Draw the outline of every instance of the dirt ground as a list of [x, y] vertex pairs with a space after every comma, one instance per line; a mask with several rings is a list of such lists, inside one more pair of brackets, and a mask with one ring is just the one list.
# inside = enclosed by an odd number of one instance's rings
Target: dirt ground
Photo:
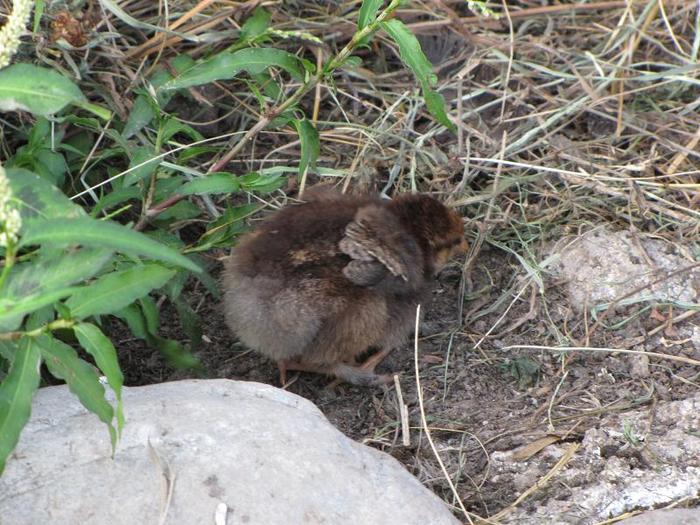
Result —
[[[481, 251], [467, 280], [458, 261], [440, 275], [420, 330], [418, 366], [426, 420], [437, 449], [467, 509], [479, 516], [492, 516], [513, 503], [528, 482], [519, 478], [518, 466], [508, 472], [494, 472], [490, 456], [497, 451], [510, 451], [529, 445], [537, 452], [540, 437], [561, 443], [580, 441], [585, 430], [595, 427], [604, 415], [654, 405], [657, 401], [683, 399], [697, 392], [697, 369], [690, 365], [662, 360], [640, 363], [638, 357], [612, 353], [565, 353], [552, 350], [526, 350], [507, 348], [519, 345], [555, 345], [583, 337], [594, 322], [571, 310], [561, 284], [552, 279], [546, 280], [547, 294], [542, 296], [533, 285], [515, 286], [524, 292], [518, 297], [502, 293], [514, 283], [527, 283], [516, 260], [492, 247]], [[316, 403], [333, 424], [352, 438], [391, 454], [458, 511], [453, 494], [422, 429], [416, 382], [413, 343], [394, 351], [378, 370], [399, 373], [402, 396], [409, 410], [410, 446], [403, 446], [396, 387], [365, 389], [345, 384], [329, 391], [327, 378], [301, 373], [287, 389]], [[226, 328], [218, 302], [196, 287], [187, 291], [188, 301], [202, 319], [205, 344], [196, 352], [203, 364], [204, 372], [175, 371], [167, 366], [159, 355], [134, 339], [115, 339], [128, 386], [195, 377], [227, 378], [278, 385], [276, 365], [240, 346]], [[588, 344], [597, 347], [632, 348], [652, 339], [644, 335], [661, 324], [662, 314], [645, 312], [619, 329], [597, 329]], [[673, 327], [654, 351], [669, 352], [700, 360], [700, 350], [689, 341], [670, 343], [683, 340]], [[178, 328], [179, 320], [167, 305], [161, 313], [165, 335], [183, 342], [187, 338]], [[522, 504], [526, 506], [544, 498], [568, 498], [568, 486], [554, 483]], [[636, 306], [619, 309], [605, 321], [611, 326], [640, 309]], [[557, 457], [542, 457], [542, 475], [556, 463]], [[679, 327], [686, 331], [694, 326], [692, 318]], [[625, 453], [624, 461], [636, 461]]]

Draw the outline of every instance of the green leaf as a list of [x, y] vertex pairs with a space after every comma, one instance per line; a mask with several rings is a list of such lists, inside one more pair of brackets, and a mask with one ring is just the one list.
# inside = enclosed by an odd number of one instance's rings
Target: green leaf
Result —
[[232, 52], [225, 51], [199, 62], [190, 69], [177, 76], [162, 86], [161, 90], [174, 90], [203, 84], [215, 81], [235, 78], [240, 72], [245, 71], [251, 74], [258, 74], [272, 66], [278, 67], [286, 71], [294, 78], [301, 81], [304, 77], [304, 66], [314, 68], [309, 62], [308, 66], [297, 56], [282, 50], [269, 48], [247, 48]]
[[71, 81], [53, 69], [43, 68], [25, 63], [18, 63], [0, 70], [0, 110], [7, 111], [22, 110], [27, 111], [35, 115], [46, 116], [57, 113], [69, 104], [77, 102], [85, 102], [86, 100], [79, 88]]
[[242, 220], [258, 211], [261, 206], [254, 204], [246, 204], [241, 206], [227, 208], [221, 216], [209, 226], [208, 230], [202, 235], [196, 250], [203, 251], [216, 247], [230, 246], [233, 242], [233, 238], [239, 234], [246, 231], [246, 227]]
[[201, 366], [199, 359], [190, 352], [182, 345], [176, 341], [156, 336], [149, 336], [148, 343], [157, 348], [169, 364], [175, 368], [182, 369], [196, 368]]
[[20, 212], [22, 220], [22, 233], [36, 222], [50, 219], [83, 217], [87, 214], [81, 207], [71, 201], [57, 188], [47, 180], [25, 169], [17, 168], [10, 168], [6, 170], [14, 197], [21, 201]]
[[295, 120], [294, 124], [299, 136], [301, 144], [301, 156], [299, 164], [299, 175], [301, 175], [308, 169], [316, 170], [316, 161], [319, 155], [320, 150], [319, 135], [316, 129], [312, 123], [306, 119], [303, 120]]
[[213, 153], [217, 153], [221, 150], [217, 147], [205, 146], [193, 146], [181, 151], [179, 155], [177, 160], [178, 164], [184, 165], [187, 161], [197, 157], [198, 156]]
[[202, 214], [202, 210], [195, 204], [186, 200], [181, 200], [164, 211], [154, 218], [154, 223], [166, 227], [172, 227], [172, 221], [181, 221], [196, 218]]
[[241, 28], [241, 33], [240, 40], [246, 42], [250, 41], [264, 33], [268, 29], [270, 18], [270, 14], [265, 9], [258, 7], [253, 13], [245, 22]]
[[40, 379], [39, 367], [41, 362], [40, 352], [33, 340], [29, 338], [23, 338], [15, 348], [14, 357], [8, 374], [0, 384], [0, 474], [2, 473], [7, 458], [17, 444], [22, 429], [28, 420], [31, 412], [31, 400], [39, 385]]
[[141, 192], [138, 187], [123, 187], [111, 191], [105, 194], [96, 204], [91, 211], [91, 215], [94, 217], [104, 210], [108, 210], [113, 207], [126, 201], [140, 198]]
[[104, 275], [88, 286], [81, 288], [65, 302], [74, 317], [79, 318], [115, 312], [127, 306], [136, 300], [146, 295], [153, 289], [160, 288], [174, 275], [175, 271], [156, 264], [135, 266], [125, 270]]
[[67, 164], [63, 155], [42, 147], [35, 152], [35, 167], [37, 172], [45, 178], [51, 181], [51, 183], [60, 186], [63, 184], [64, 176], [68, 168]]
[[4, 298], [17, 299], [39, 294], [50, 292], [67, 287], [82, 280], [89, 279], [102, 269], [111, 258], [112, 254], [109, 250], [84, 248], [67, 252], [49, 253], [40, 253], [39, 257], [33, 260], [15, 265], [10, 272], [8, 280], [1, 294]]
[[77, 353], [73, 348], [49, 335], [43, 335], [36, 338], [41, 354], [50, 373], [55, 377], [65, 381], [72, 393], [76, 395], [84, 407], [98, 416], [108, 427], [113, 449], [116, 443], [117, 434], [112, 423], [114, 416], [114, 410], [105, 397], [105, 390], [94, 367], [85, 361], [79, 358]]
[[363, 0], [362, 4], [359, 11], [358, 20], [358, 30], [362, 30], [375, 20], [378, 11], [384, 2], [381, 0]]
[[253, 79], [262, 89], [265, 96], [273, 100], [278, 100], [282, 96], [283, 92], [280, 86], [272, 77], [268, 71], [263, 71], [262, 73], [250, 75]]
[[405, 65], [409, 67], [419, 81], [429, 111], [440, 123], [452, 131], [456, 127], [449, 119], [445, 111], [443, 97], [431, 88], [437, 83], [437, 78], [432, 70], [432, 66], [424, 54], [418, 40], [402, 21], [393, 19], [381, 23], [381, 27], [385, 30], [398, 46], [401, 58]]
[[133, 104], [132, 109], [122, 132], [122, 137], [125, 139], [129, 139], [141, 130], [151, 122], [155, 116], [155, 111], [150, 100], [148, 95], [141, 94], [136, 97]]
[[200, 346], [202, 339], [202, 329], [197, 315], [187, 302], [182, 297], [178, 297], [174, 302], [175, 306], [177, 310], [181, 325], [185, 333], [190, 339], [190, 347], [194, 350]]
[[158, 308], [154, 300], [150, 296], [146, 296], [138, 300], [145, 320], [148, 333], [156, 334], [159, 328], [160, 320]]
[[95, 359], [95, 363], [106, 377], [109, 384], [115, 394], [117, 402], [117, 412], [116, 410], [118, 432], [121, 433], [124, 423], [122, 397], [123, 375], [119, 366], [116, 350], [111, 342], [102, 332], [97, 326], [89, 323], [80, 323], [74, 326], [74, 331], [82, 347]]
[[165, 143], [177, 134], [182, 134], [189, 138], [193, 143], [204, 139], [203, 135], [190, 126], [174, 118], [169, 118], [165, 123], [160, 133], [160, 142]]
[[21, 322], [22, 316], [28, 313], [32, 312], [63, 298], [80, 289], [75, 287], [70, 287], [48, 292], [17, 299], [8, 299], [4, 298], [0, 299], [0, 331], [15, 330]]
[[141, 180], [151, 176], [160, 164], [162, 159], [154, 152], [153, 147], [139, 147], [134, 149], [130, 156], [130, 160], [129, 169], [124, 177], [123, 183], [125, 187], [130, 186]]
[[123, 253], [144, 256], [154, 260], [170, 263], [196, 272], [202, 271], [199, 267], [178, 252], [159, 243], [140, 233], [113, 222], [107, 221], [99, 221], [89, 218], [71, 219], [37, 220], [25, 231], [19, 243], [20, 247], [35, 244], [60, 245], [64, 246], [75, 244], [108, 248]]
[[208, 174], [204, 177], [193, 180], [183, 185], [177, 192], [183, 195], [203, 194], [234, 193], [240, 189], [240, 184], [235, 175], [227, 172], [213, 172]]
[[252, 191], [263, 194], [272, 192], [280, 188], [284, 185], [286, 179], [279, 174], [264, 174], [257, 172], [252, 172], [239, 177], [242, 189], [246, 191]]
[[98, 116], [99, 117], [104, 120], [109, 120], [112, 115], [111, 111], [96, 104], [84, 101], [75, 101], [74, 104], [75, 105]]
[[126, 323], [130, 331], [136, 338], [144, 340], [148, 338], [148, 332], [145, 319], [140, 308], [134, 303], [120, 310], [113, 312], [113, 315], [119, 318]]

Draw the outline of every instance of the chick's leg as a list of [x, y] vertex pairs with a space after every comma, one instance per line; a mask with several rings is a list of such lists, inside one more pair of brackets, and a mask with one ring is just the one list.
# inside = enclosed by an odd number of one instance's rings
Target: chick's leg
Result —
[[288, 359], [286, 360], [280, 360], [276, 362], [279, 370], [279, 375], [280, 383], [283, 388], [292, 384], [296, 379], [296, 377], [287, 384], [287, 371], [297, 371], [330, 374], [332, 373], [328, 366], [323, 366], [306, 363], [298, 359]]
[[287, 375], [286, 377], [287, 367], [287, 361], [285, 360], [281, 360], [277, 361], [277, 363], [278, 368], [279, 372], [279, 381], [281, 386], [285, 386], [287, 381]]
[[376, 367], [393, 349], [392, 347], [386, 347], [377, 352], [372, 355], [358, 366], [353, 366], [345, 364], [336, 366], [333, 372], [337, 378], [328, 385], [327, 388], [334, 388], [344, 381], [350, 383], [362, 386], [375, 386], [390, 383], [393, 379], [393, 375], [389, 374], [376, 374], [374, 371]]
[[378, 364], [382, 362], [385, 357], [393, 350], [393, 347], [386, 347], [372, 355], [361, 364], [360, 367], [361, 369], [366, 370], [373, 372]]
[[390, 383], [393, 379], [391, 375], [377, 374], [370, 370], [365, 369], [359, 366], [353, 366], [343, 363], [339, 363], [333, 367], [331, 373], [338, 378], [326, 387], [332, 388], [343, 381], [360, 386], [378, 386], [384, 384]]

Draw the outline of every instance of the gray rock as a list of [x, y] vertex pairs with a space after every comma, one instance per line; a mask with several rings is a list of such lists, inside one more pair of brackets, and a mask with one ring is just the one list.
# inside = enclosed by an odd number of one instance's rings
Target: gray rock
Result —
[[658, 510], [645, 513], [617, 522], [617, 525], [700, 525], [700, 509], [670, 509], [668, 510]]
[[[688, 399], [670, 402], [659, 402], [653, 407], [621, 413], [613, 413], [603, 417], [598, 427], [586, 431], [580, 447], [563, 470], [557, 473], [547, 485], [538, 490], [536, 499], [517, 508], [499, 523], [529, 525], [592, 525], [640, 509], [651, 509], [694, 498], [700, 485], [700, 393]], [[523, 462], [514, 461], [512, 453], [492, 453], [491, 464], [494, 477], [516, 472], [540, 479], [564, 452], [568, 445], [551, 445], [535, 456]], [[638, 523], [673, 525], [684, 521], [650, 521]]]
[[678, 253], [679, 248], [660, 241], [625, 231], [613, 232], [600, 227], [575, 239], [565, 238], [551, 252], [557, 260], [551, 267], [557, 276], [568, 281], [567, 288], [571, 306], [580, 311], [598, 304], [612, 302], [645, 285], [651, 285], [623, 301], [626, 303], [647, 300], [676, 302], [683, 304], [692, 304], [700, 302], [700, 270], [689, 271], [666, 279], [661, 279], [670, 273], [691, 265], [696, 261], [688, 254]]
[[124, 398], [127, 422], [113, 460], [106, 427], [93, 415], [87, 412], [64, 386], [41, 389], [35, 397], [32, 416], [0, 480], [0, 523], [6, 525], [49, 523], [53, 525], [84, 524], [252, 524], [458, 524], [443, 502], [415, 479], [393, 457], [352, 441], [334, 428], [310, 401], [268, 385], [224, 380], [185, 381], [125, 389]]

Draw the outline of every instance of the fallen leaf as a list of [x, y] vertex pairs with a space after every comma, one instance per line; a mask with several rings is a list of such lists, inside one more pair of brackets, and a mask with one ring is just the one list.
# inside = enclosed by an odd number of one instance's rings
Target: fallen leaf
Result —
[[552, 435], [547, 435], [532, 442], [520, 448], [514, 452], [512, 458], [517, 461], [522, 461], [530, 458], [546, 447], [557, 442], [562, 438], [560, 436]]

